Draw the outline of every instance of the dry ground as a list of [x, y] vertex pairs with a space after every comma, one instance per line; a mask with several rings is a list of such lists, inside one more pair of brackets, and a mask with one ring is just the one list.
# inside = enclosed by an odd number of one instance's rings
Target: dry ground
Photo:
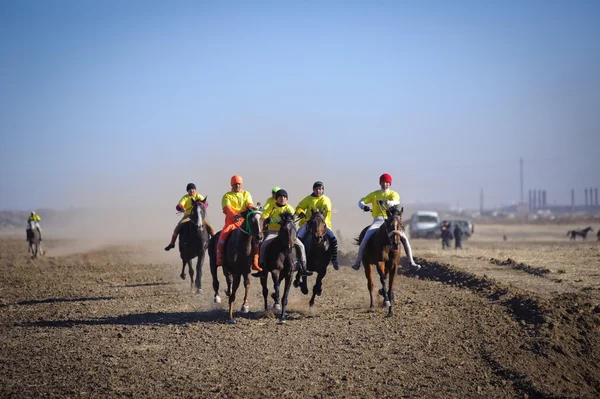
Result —
[[180, 280], [177, 254], [161, 251], [161, 243], [140, 243], [94, 249], [90, 243], [48, 240], [49, 256], [33, 261], [26, 256], [26, 244], [23, 239], [0, 237], [0, 332], [3, 339], [0, 351], [0, 397], [301, 397], [404, 397], [519, 398], [598, 397], [600, 393], [600, 247], [594, 236], [586, 242], [568, 242], [564, 225], [549, 233], [548, 226], [511, 226], [506, 243], [501, 237], [507, 227], [477, 226], [476, 236], [464, 243], [465, 251], [442, 251], [438, 241], [413, 240], [413, 249], [425, 267], [416, 274], [404, 270], [397, 281], [395, 316], [387, 318], [381, 307], [369, 312], [365, 273], [351, 270], [348, 256], [339, 271], [329, 270], [323, 293], [312, 310], [307, 304], [309, 299], [297, 290], [292, 291], [288, 322], [280, 326], [272, 315], [263, 316], [259, 279], [251, 281], [251, 313], [236, 313], [237, 325], [226, 324], [226, 304], [213, 305], [207, 266], [204, 273], [204, 295], [191, 294], [188, 281]]

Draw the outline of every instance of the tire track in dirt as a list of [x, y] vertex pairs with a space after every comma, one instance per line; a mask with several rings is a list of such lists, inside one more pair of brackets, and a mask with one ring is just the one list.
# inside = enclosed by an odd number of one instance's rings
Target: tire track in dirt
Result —
[[[544, 300], [512, 286], [506, 286], [485, 276], [478, 276], [446, 264], [418, 259], [423, 268], [416, 272], [405, 272], [406, 276], [415, 275], [422, 279], [434, 281], [469, 290], [493, 303], [497, 303], [503, 306], [508, 314], [515, 320], [529, 339], [519, 347], [532, 353], [545, 364], [543, 368], [546, 375], [556, 375], [575, 386], [587, 385], [587, 391], [600, 394], [600, 377], [597, 363], [600, 353], [600, 340], [597, 335], [600, 324], [600, 304], [595, 304], [592, 298], [584, 294], [564, 294], [550, 300]], [[531, 398], [557, 398], [566, 396], [548, 393], [556, 390], [540, 379], [539, 373], [530, 372], [538, 366], [503, 361], [504, 357], [482, 345], [480, 349], [480, 354], [497, 376], [511, 382], [515, 390]], [[572, 370], [577, 370], [580, 377], [577, 382], [572, 379]], [[502, 264], [519, 265], [509, 259]]]

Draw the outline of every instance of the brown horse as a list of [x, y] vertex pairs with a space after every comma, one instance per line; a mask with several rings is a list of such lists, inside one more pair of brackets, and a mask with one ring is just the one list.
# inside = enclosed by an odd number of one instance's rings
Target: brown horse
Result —
[[[268, 305], [268, 291], [267, 284], [268, 272], [270, 272], [273, 280], [274, 290], [272, 297], [275, 300], [274, 309], [282, 309], [279, 320], [280, 324], [285, 322], [285, 313], [288, 301], [288, 297], [291, 285], [294, 268], [292, 255], [294, 248], [296, 235], [295, 220], [292, 213], [286, 212], [281, 214], [280, 229], [276, 237], [268, 242], [268, 246], [265, 250], [264, 255], [264, 267], [267, 272], [261, 275], [261, 279], [262, 291], [264, 299], [264, 309], [267, 313]], [[285, 281], [284, 290], [280, 303], [280, 285], [283, 280]]]
[[[397, 273], [401, 253], [400, 246], [401, 242], [400, 238], [403, 227], [402, 220], [403, 208], [400, 209], [396, 206], [392, 206], [387, 211], [387, 218], [375, 233], [371, 237], [367, 243], [363, 255], [362, 260], [365, 270], [365, 275], [367, 279], [367, 286], [370, 296], [370, 308], [374, 309], [373, 294], [372, 266], [376, 267], [379, 274], [382, 288], [378, 293], [383, 296], [384, 306], [388, 306], [388, 317], [393, 314], [392, 307], [394, 300], [394, 279]], [[359, 246], [368, 228], [369, 227], [365, 227], [356, 242]], [[386, 290], [386, 282], [389, 277], [389, 285]]]
[[570, 236], [570, 240], [576, 240], [576, 236], [581, 236], [584, 241], [587, 237], [587, 234], [591, 231], [593, 231], [592, 227], [588, 226], [587, 228], [580, 230], [571, 230], [567, 232], [567, 236], [571, 235]]
[[[305, 242], [307, 262], [307, 269], [313, 272], [317, 272], [316, 282], [313, 288], [312, 296], [309, 302], [309, 306], [314, 306], [316, 296], [322, 295], [322, 281], [327, 272], [327, 268], [331, 260], [332, 254], [332, 249], [331, 244], [326, 237], [326, 224], [325, 220], [326, 214], [318, 210], [314, 210], [309, 221], [307, 223], [307, 233], [305, 237]], [[301, 272], [299, 271], [294, 282], [295, 287], [300, 286], [302, 291], [305, 295], [308, 293], [307, 280], [306, 276], [301, 276]]]
[[254, 208], [241, 212], [240, 216], [245, 220], [241, 227], [233, 231], [230, 235], [225, 245], [225, 250], [223, 262], [223, 271], [226, 277], [227, 285], [227, 294], [229, 297], [229, 317], [228, 322], [232, 324], [236, 322], [233, 318], [232, 313], [232, 306], [236, 296], [236, 292], [243, 276], [245, 289], [244, 302], [242, 306], [241, 311], [245, 313], [249, 312], [248, 295], [250, 281], [249, 277], [254, 256], [254, 249], [262, 240], [263, 236], [261, 228], [261, 211]]
[[202, 293], [202, 271], [205, 255], [209, 240], [209, 235], [207, 226], [203, 222], [206, 217], [206, 197], [204, 200], [192, 201], [192, 210], [189, 216], [190, 221], [185, 223], [185, 225], [181, 227], [181, 231], [179, 237], [179, 246], [180, 256], [182, 260], [182, 268], [180, 276], [184, 281], [186, 277], [185, 270], [185, 266], [188, 265], [191, 283], [191, 288], [194, 289], [194, 270], [192, 264], [193, 258], [197, 257], [195, 287], [196, 293]]

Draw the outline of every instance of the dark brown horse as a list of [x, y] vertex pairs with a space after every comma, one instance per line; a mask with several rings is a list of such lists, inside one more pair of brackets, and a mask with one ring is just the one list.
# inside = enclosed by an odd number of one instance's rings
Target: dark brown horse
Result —
[[587, 234], [591, 231], [593, 231], [592, 227], [588, 226], [587, 228], [579, 230], [571, 230], [567, 232], [567, 236], [571, 235], [570, 236], [570, 240], [576, 240], [576, 236], [581, 236], [584, 241], [587, 237]]
[[[366, 245], [363, 255], [362, 260], [365, 270], [365, 275], [367, 279], [367, 286], [370, 296], [370, 308], [374, 309], [373, 291], [372, 267], [376, 267], [379, 274], [382, 288], [378, 293], [383, 296], [384, 306], [388, 306], [388, 317], [393, 314], [392, 308], [394, 300], [394, 280], [397, 272], [401, 254], [401, 242], [400, 238], [403, 227], [402, 220], [403, 208], [400, 209], [396, 206], [392, 206], [387, 211], [387, 218], [375, 233], [370, 238]], [[365, 227], [356, 241], [359, 246], [368, 228], [369, 227]], [[389, 285], [386, 287], [387, 280], [389, 277]]]
[[233, 231], [230, 235], [225, 245], [225, 250], [223, 262], [223, 271], [226, 277], [227, 285], [227, 294], [229, 297], [229, 323], [235, 323], [232, 314], [232, 305], [235, 300], [237, 291], [243, 276], [245, 289], [244, 302], [240, 311], [246, 313], [249, 311], [248, 296], [250, 281], [249, 277], [254, 257], [254, 249], [262, 240], [263, 236], [261, 228], [261, 212], [254, 207], [239, 214], [244, 220], [241, 227]]
[[207, 227], [204, 223], [206, 216], [206, 197], [204, 200], [192, 201], [192, 209], [189, 217], [190, 221], [185, 223], [181, 228], [179, 239], [179, 246], [180, 256], [182, 260], [182, 270], [180, 276], [184, 281], [186, 277], [185, 270], [186, 263], [188, 266], [191, 283], [191, 288], [194, 289], [194, 270], [192, 264], [192, 260], [197, 257], [195, 288], [197, 293], [202, 293], [202, 286], [201, 282], [202, 276], [202, 271], [205, 255], [209, 240], [209, 235]]
[[[316, 296], [322, 295], [322, 281], [327, 272], [327, 268], [331, 260], [332, 254], [332, 249], [329, 241], [326, 237], [326, 221], [325, 223], [326, 214], [318, 210], [313, 211], [310, 219], [307, 223], [307, 233], [305, 237], [305, 247], [309, 248], [306, 252], [307, 260], [307, 270], [317, 273], [316, 281], [313, 290], [312, 296], [309, 302], [310, 307], [314, 306]], [[296, 287], [300, 286], [302, 291], [305, 295], [308, 293], [307, 280], [307, 276], [302, 276], [298, 270], [294, 284]]]
[[[264, 253], [264, 267], [267, 272], [261, 276], [262, 291], [264, 299], [264, 309], [267, 313], [268, 305], [268, 296], [267, 279], [270, 271], [273, 280], [274, 290], [272, 297], [275, 300], [274, 309], [281, 309], [281, 313], [279, 319], [280, 324], [285, 322], [285, 313], [288, 302], [288, 297], [291, 285], [294, 268], [292, 254], [294, 249], [296, 234], [295, 219], [292, 213], [286, 212], [281, 214], [280, 227], [277, 237], [269, 241]], [[285, 280], [284, 291], [280, 302], [280, 283]]]

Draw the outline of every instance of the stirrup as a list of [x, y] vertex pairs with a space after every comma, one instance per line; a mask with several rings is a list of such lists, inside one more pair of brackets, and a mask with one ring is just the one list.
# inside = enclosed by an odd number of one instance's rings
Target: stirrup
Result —
[[262, 277], [266, 275], [266, 271], [264, 268], [260, 271], [257, 271], [257, 272], [250, 274], [254, 277]]
[[356, 270], [357, 272], [360, 268], [360, 262], [356, 263], [352, 265], [352, 269]]

